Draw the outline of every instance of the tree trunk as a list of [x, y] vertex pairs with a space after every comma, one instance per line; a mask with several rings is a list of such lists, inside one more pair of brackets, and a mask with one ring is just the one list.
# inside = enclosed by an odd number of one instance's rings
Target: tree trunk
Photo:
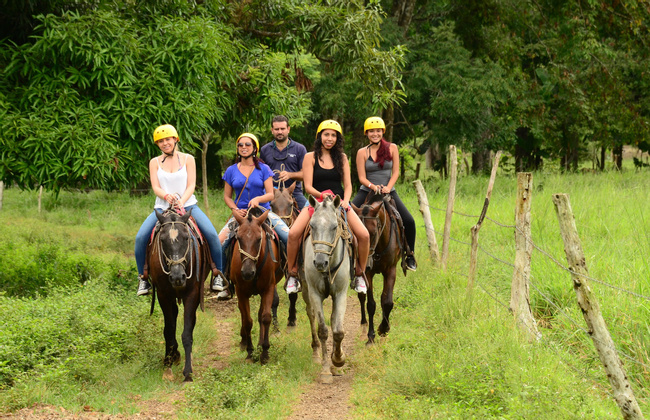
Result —
[[472, 153], [472, 173], [476, 175], [477, 174], [487, 174], [490, 168], [490, 150], [484, 149], [485, 150], [476, 151]]
[[389, 142], [393, 143], [394, 121], [394, 107], [391, 105], [384, 113], [384, 119], [386, 126], [385, 139]]
[[605, 167], [606, 149], [603, 145], [601, 148], [600, 157], [599, 167], [600, 171], [604, 171]]
[[405, 35], [412, 20], [416, 3], [416, 0], [398, 0], [393, 3], [392, 16], [396, 18], [397, 23], [399, 27], [403, 29], [403, 34]]
[[204, 209], [206, 214], [209, 214], [208, 189], [207, 166], [207, 155], [209, 143], [212, 137], [212, 133], [207, 133], [209, 134], [205, 134], [201, 137], [202, 145], [202, 154], [201, 158], [202, 168], [202, 180], [201, 178], [202, 185], [202, 189], [204, 201]]
[[622, 145], [618, 145], [613, 148], [613, 151], [615, 168], [619, 170], [621, 170], [622, 169], [623, 147]]

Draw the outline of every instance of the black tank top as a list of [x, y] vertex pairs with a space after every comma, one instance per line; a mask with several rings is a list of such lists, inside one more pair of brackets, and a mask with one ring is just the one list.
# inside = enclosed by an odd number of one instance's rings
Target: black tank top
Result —
[[329, 189], [335, 194], [342, 198], [344, 197], [344, 190], [342, 186], [342, 182], [341, 177], [336, 168], [328, 169], [322, 168], [319, 164], [318, 159], [315, 158], [313, 176], [313, 187], [317, 190], [321, 192]]

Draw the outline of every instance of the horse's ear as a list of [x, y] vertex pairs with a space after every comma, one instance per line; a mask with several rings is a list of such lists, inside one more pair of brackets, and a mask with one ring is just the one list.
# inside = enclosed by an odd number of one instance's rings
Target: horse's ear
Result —
[[234, 210], [233, 215], [235, 219], [238, 223], [240, 225], [244, 224], [245, 220], [245, 218], [241, 216], [238, 212], [239, 211], [235, 211]]
[[316, 206], [317, 201], [315, 199], [311, 194], [308, 199], [310, 205], [315, 208]]
[[190, 210], [183, 215], [180, 220], [184, 223], [187, 223], [190, 217], [191, 217], [192, 209], [191, 207]]
[[165, 219], [162, 213], [158, 209], [154, 209], [154, 213], [155, 213], [157, 218], [161, 224], [165, 222]]
[[341, 198], [337, 195], [336, 195], [333, 201], [334, 207], [337, 208], [339, 207], [341, 202]]
[[296, 186], [296, 182], [295, 182], [290, 186], [284, 189], [288, 191], [290, 195], [292, 195]]
[[276, 188], [274, 188], [273, 191], [274, 195], [274, 199], [275, 199], [282, 193]]
[[266, 220], [270, 211], [271, 210], [266, 210], [262, 215], [254, 219], [256, 223], [260, 225], [261, 226]]
[[355, 204], [351, 203], [350, 204], [350, 205], [357, 214], [361, 214], [362, 209], [357, 207]]

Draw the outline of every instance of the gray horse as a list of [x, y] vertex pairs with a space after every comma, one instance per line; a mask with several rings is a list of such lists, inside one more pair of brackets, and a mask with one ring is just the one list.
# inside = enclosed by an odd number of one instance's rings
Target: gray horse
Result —
[[[308, 200], [315, 210], [310, 222], [311, 233], [305, 240], [303, 247], [304, 263], [301, 268], [303, 281], [303, 298], [306, 303], [307, 313], [311, 324], [313, 357], [314, 362], [322, 364], [321, 383], [332, 383], [332, 374], [337, 374], [337, 368], [344, 365], [346, 356], [342, 348], [342, 341], [344, 337], [343, 322], [346, 310], [347, 290], [350, 280], [351, 254], [347, 240], [349, 232], [339, 217], [340, 197], [326, 196], [322, 203], [318, 203], [312, 196]], [[328, 296], [332, 296], [332, 306], [331, 325], [333, 336], [333, 350], [331, 356], [332, 367], [329, 362], [327, 348], [328, 328], [325, 321], [323, 302]]]

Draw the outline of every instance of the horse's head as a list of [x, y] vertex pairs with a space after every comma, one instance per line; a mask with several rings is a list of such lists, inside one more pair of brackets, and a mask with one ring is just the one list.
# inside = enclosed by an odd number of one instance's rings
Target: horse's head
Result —
[[260, 257], [264, 243], [265, 235], [262, 225], [268, 217], [269, 210], [265, 211], [258, 217], [253, 216], [257, 209], [250, 209], [245, 218], [235, 212], [234, 216], [239, 225], [237, 232], [235, 237], [238, 245], [241, 262], [241, 269], [242, 279], [246, 281], [252, 281], [255, 277], [257, 270], [257, 263]]
[[326, 272], [330, 267], [330, 260], [337, 244], [337, 240], [340, 233], [338, 226], [338, 213], [341, 200], [339, 196], [332, 197], [328, 195], [323, 199], [322, 203], [317, 202], [313, 197], [309, 196], [309, 203], [315, 210], [310, 222], [312, 242], [314, 253], [314, 265], [317, 270], [321, 272]]
[[[377, 245], [386, 227], [386, 213], [381, 209], [385, 209], [386, 199], [383, 194], [376, 194], [372, 192], [368, 194], [364, 203], [360, 208], [353, 205], [352, 207], [359, 217], [368, 231], [370, 238], [370, 257], [374, 253]], [[373, 262], [373, 258], [368, 258], [367, 263], [367, 267], [372, 269]]]
[[[191, 210], [181, 216], [174, 212], [161, 213], [156, 210], [156, 214], [161, 226], [158, 236], [159, 250], [163, 272], [167, 273], [171, 284], [174, 289], [181, 289], [185, 287], [188, 276], [187, 271], [192, 269], [192, 241], [188, 223], [191, 214]], [[200, 273], [194, 273], [198, 276]]]
[[291, 186], [281, 189], [274, 189], [274, 197], [270, 203], [272, 211], [283, 219], [288, 226], [291, 226], [291, 218], [294, 212], [295, 200], [292, 195], [296, 185], [294, 182]]

